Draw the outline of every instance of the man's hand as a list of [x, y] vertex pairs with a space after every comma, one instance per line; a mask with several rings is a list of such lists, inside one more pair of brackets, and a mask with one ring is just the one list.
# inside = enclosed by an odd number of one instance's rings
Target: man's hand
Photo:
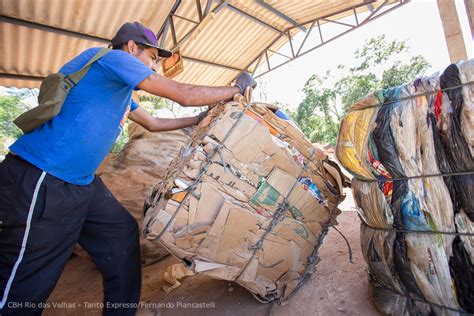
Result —
[[[209, 125], [211, 122], [212, 116], [210, 116], [206, 115], [208, 114], [209, 110], [207, 110], [200, 113], [196, 116], [197, 120], [197, 121], [196, 125], [200, 124], [205, 127]], [[200, 122], [203, 121], [203, 123]]]
[[197, 117], [197, 121], [198, 121], [196, 125], [200, 123], [207, 115], [209, 111], [210, 110], [206, 110], [206, 111], [201, 112], [195, 117]]
[[240, 92], [243, 96], [245, 92], [245, 91], [247, 88], [248, 87], [255, 88], [257, 85], [257, 83], [253, 77], [247, 72], [243, 72], [237, 77], [235, 86], [237, 86], [240, 90]]

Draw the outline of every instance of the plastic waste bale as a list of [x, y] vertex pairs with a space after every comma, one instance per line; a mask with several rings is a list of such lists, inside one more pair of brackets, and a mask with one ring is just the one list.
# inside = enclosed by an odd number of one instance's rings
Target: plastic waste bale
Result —
[[251, 291], [255, 297], [264, 302], [286, 298], [302, 285], [313, 272], [318, 261], [317, 252], [330, 225], [336, 224], [336, 217], [340, 212], [337, 207], [343, 199], [342, 190], [345, 183], [338, 166], [307, 140], [295, 124], [273, 106], [259, 103], [248, 104], [244, 98], [240, 98], [214, 107], [170, 166], [164, 180], [151, 194], [144, 207], [144, 237], [163, 246], [180, 259], [192, 270], [212, 277], [236, 282]]
[[354, 175], [352, 182], [353, 195], [361, 218], [361, 244], [364, 258], [368, 265], [369, 279], [375, 304], [384, 314], [441, 315], [456, 315], [464, 313], [474, 313], [474, 264], [474, 160], [472, 154], [473, 94], [474, 62], [470, 60], [451, 65], [441, 74], [416, 79], [411, 83], [374, 92], [352, 106], [341, 123], [336, 149], [336, 156], [343, 166]]

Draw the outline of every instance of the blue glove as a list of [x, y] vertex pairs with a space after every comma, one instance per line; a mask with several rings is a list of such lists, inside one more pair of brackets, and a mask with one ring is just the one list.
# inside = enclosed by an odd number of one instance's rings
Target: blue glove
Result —
[[235, 85], [236, 86], [240, 89], [240, 93], [243, 95], [247, 87], [255, 88], [257, 85], [257, 83], [253, 77], [247, 72], [243, 72], [237, 77]]

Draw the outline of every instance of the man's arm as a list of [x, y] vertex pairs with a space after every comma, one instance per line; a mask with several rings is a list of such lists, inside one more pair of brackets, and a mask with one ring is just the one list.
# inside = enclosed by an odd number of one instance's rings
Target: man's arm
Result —
[[213, 87], [185, 84], [177, 82], [157, 74], [153, 74], [138, 84], [137, 88], [158, 96], [167, 98], [176, 102], [184, 106], [197, 106], [210, 105], [224, 100], [231, 99], [235, 94], [240, 93], [240, 88], [236, 86]]
[[160, 118], [153, 117], [145, 110], [139, 107], [137, 109], [129, 113], [129, 118], [133, 121], [137, 123], [145, 128], [149, 131], [154, 132], [167, 131], [179, 129], [196, 125], [198, 124], [199, 120], [197, 116], [193, 117], [179, 118], [174, 119]]

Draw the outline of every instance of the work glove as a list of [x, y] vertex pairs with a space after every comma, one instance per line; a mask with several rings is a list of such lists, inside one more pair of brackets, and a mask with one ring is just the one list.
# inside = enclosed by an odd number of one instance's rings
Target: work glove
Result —
[[257, 83], [253, 77], [247, 72], [243, 72], [237, 77], [235, 85], [236, 86], [240, 89], [240, 92], [243, 96], [245, 92], [247, 88], [248, 87], [255, 88], [257, 85]]

